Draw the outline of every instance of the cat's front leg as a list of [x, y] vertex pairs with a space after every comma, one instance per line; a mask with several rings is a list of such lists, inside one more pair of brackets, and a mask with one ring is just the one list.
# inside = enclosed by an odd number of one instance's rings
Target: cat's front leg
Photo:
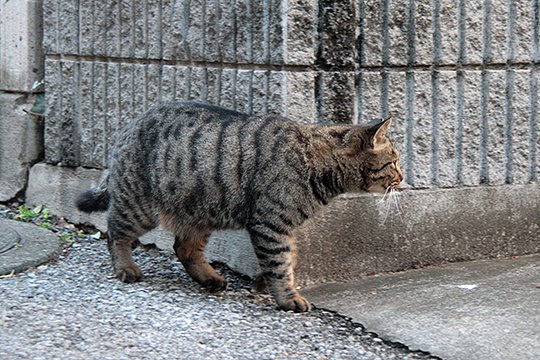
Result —
[[287, 311], [290, 310], [296, 312], [306, 312], [311, 310], [311, 304], [302, 296], [298, 292], [295, 288], [294, 275], [294, 267], [296, 247], [295, 238], [285, 233], [281, 234], [264, 225], [259, 224], [248, 228], [254, 249], [259, 261], [262, 272], [262, 276], [266, 283], [269, 291], [276, 301], [280, 308]]

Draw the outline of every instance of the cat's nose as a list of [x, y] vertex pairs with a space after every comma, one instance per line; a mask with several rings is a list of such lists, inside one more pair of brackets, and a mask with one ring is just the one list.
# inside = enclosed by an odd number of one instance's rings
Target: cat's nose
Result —
[[402, 182], [404, 178], [403, 173], [401, 170], [402, 169], [397, 169], [397, 174], [396, 181], [398, 184]]
[[399, 185], [402, 181], [404, 179], [402, 171], [400, 169], [396, 169], [397, 171], [397, 173], [395, 177], [392, 182], [392, 186], [395, 187], [399, 186]]

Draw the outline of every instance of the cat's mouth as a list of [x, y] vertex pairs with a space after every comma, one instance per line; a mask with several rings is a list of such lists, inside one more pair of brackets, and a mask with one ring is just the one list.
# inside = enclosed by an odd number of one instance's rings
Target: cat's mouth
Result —
[[402, 177], [397, 177], [389, 184], [385, 184], [375, 183], [368, 187], [367, 191], [370, 192], [386, 194], [388, 191], [395, 191], [400, 189], [400, 185], [403, 179]]

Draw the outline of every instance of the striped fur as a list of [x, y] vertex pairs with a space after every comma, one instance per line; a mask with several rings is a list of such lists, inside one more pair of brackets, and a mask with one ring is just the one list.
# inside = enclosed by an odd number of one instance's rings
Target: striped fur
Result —
[[205, 260], [203, 252], [212, 230], [247, 228], [263, 272], [262, 277], [281, 309], [301, 312], [310, 310], [310, 303], [295, 290], [293, 272], [295, 257], [294, 230], [336, 195], [348, 191], [381, 191], [398, 186], [403, 177], [399, 168], [399, 155], [386, 136], [391, 119], [369, 126], [331, 126], [299, 124], [277, 116], [255, 117], [209, 105], [183, 101], [174, 101], [157, 106], [125, 126], [119, 134], [112, 155], [109, 177], [103, 184], [80, 195], [76, 203], [82, 211], [103, 211], [108, 200], [109, 246], [116, 274], [121, 281], [132, 282], [141, 279], [141, 272], [132, 259], [132, 244], [137, 238], [160, 224], [175, 235], [174, 250], [190, 276], [207, 288], [217, 291], [226, 288], [226, 282]]

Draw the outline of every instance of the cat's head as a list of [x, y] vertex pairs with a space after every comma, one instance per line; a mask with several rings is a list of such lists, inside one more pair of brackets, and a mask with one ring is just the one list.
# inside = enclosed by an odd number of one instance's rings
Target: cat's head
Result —
[[348, 135], [345, 140], [349, 157], [348, 161], [353, 162], [356, 173], [349, 184], [351, 188], [346, 191], [362, 190], [372, 192], [384, 192], [398, 187], [403, 179], [403, 174], [400, 167], [400, 155], [398, 151], [387, 136], [388, 129], [392, 124], [393, 120], [391, 117], [387, 119], [371, 125], [355, 127]]

